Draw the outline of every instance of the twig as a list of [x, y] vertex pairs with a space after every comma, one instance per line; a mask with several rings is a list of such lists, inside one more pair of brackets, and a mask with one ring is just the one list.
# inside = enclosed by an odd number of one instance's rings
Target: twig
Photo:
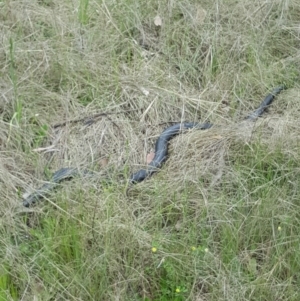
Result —
[[131, 110], [127, 110], [120, 112], [111, 112], [101, 113], [97, 113], [93, 115], [82, 118], [77, 119], [73, 119], [58, 123], [52, 126], [55, 130], [55, 128], [62, 127], [69, 123], [73, 123], [84, 122], [84, 124], [89, 125], [93, 123], [96, 118], [103, 116], [107, 117], [111, 122], [111, 119], [107, 116], [110, 115], [125, 113], [133, 111], [135, 111], [138, 109], [129, 109]]

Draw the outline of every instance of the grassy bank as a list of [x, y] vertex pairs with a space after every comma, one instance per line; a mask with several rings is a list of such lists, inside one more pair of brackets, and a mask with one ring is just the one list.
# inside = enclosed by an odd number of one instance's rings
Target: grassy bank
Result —
[[[17, 0], [0, 1], [0, 145], [1, 149], [0, 172], [0, 300], [119, 300], [156, 301], [275, 300], [298, 301], [300, 297], [300, 256], [299, 175], [300, 49], [300, 4], [295, 0], [265, 2], [224, 0], [216, 1], [183, 1]], [[156, 139], [163, 129], [179, 121], [213, 122], [216, 126], [206, 131], [191, 131], [174, 138], [170, 144], [170, 157], [159, 173], [147, 180], [128, 189], [126, 180], [130, 174], [146, 165], [147, 154], [151, 153]], [[98, 177], [81, 177], [65, 182], [48, 197], [29, 209], [22, 207], [22, 197], [43, 184], [57, 169], [70, 166], [93, 169]], [[256, 122], [244, 122], [243, 118], [256, 107], [273, 88], [283, 84], [287, 88], [276, 99], [266, 114]]]

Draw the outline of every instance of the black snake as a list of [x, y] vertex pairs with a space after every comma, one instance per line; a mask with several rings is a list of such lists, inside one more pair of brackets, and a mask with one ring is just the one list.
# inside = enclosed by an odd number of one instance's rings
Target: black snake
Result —
[[[156, 141], [155, 150], [155, 155], [152, 161], [148, 164], [146, 168], [140, 170], [130, 176], [129, 183], [132, 184], [140, 182], [144, 180], [155, 172], [158, 171], [167, 158], [168, 152], [168, 142], [175, 136], [185, 129], [198, 129], [203, 130], [211, 128], [214, 125], [210, 123], [201, 123], [203, 124], [188, 122], [190, 123], [179, 123], [169, 127], [163, 131]], [[82, 173], [76, 168], [62, 168], [55, 172], [49, 182], [46, 183], [27, 197], [23, 199], [23, 204], [26, 208], [33, 204], [39, 199], [44, 197], [63, 180], [75, 177], [77, 175]], [[270, 94], [268, 94], [257, 109], [246, 117], [247, 120], [254, 120], [261, 116], [265, 110], [272, 102], [277, 94], [279, 94], [284, 88], [282, 85], [273, 90]]]

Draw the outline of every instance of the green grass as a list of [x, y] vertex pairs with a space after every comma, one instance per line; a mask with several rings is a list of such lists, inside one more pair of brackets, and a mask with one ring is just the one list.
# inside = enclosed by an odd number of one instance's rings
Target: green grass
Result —
[[[214, 1], [74, 1], [0, 1], [1, 44], [0, 49], [0, 145], [1, 149], [0, 172], [0, 300], [49, 300], [200, 301], [231, 300], [264, 301], [275, 300], [298, 301], [300, 297], [299, 263], [300, 259], [299, 172], [300, 168], [299, 109], [299, 32], [300, 4], [296, 1], [274, 1], [263, 3], [230, 0]], [[180, 121], [209, 121], [219, 125], [207, 131], [194, 131], [179, 136], [170, 142], [170, 157], [160, 172], [142, 183], [128, 188], [126, 180], [130, 174], [145, 165], [145, 159], [163, 128]], [[66, 182], [31, 209], [22, 208], [22, 194], [38, 188], [55, 171], [64, 166], [93, 169], [100, 176], [78, 178]], [[276, 99], [265, 115], [254, 124], [243, 124], [240, 120], [257, 107], [267, 93], [282, 83], [287, 87]], [[113, 114], [99, 116], [89, 125], [84, 122], [101, 111]], [[162, 27], [154, 24], [155, 16], [161, 17]]]

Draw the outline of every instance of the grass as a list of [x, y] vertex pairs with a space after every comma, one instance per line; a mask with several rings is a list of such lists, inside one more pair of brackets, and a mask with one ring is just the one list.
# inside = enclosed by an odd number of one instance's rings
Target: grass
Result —
[[[265, 2], [224, 0], [218, 1], [110, 1], [0, 0], [0, 105], [1, 123], [0, 198], [1, 202], [0, 237], [0, 300], [126, 300], [148, 301], [281, 300], [298, 301], [300, 297], [299, 263], [300, 259], [299, 172], [300, 168], [299, 137], [299, 28], [300, 4], [295, 0]], [[170, 144], [170, 157], [160, 172], [148, 180], [132, 187], [126, 194], [128, 176], [146, 164], [146, 158], [161, 130], [178, 121], [209, 121], [219, 125], [206, 131], [192, 131], [174, 138]], [[78, 178], [64, 183], [48, 197], [30, 209], [22, 208], [21, 196], [40, 186], [55, 171], [64, 166], [93, 169], [100, 176], [92, 178]], [[269, 91], [283, 83], [287, 88], [277, 98], [263, 118], [252, 124], [241, 121], [251, 110], [255, 109]], [[154, 25], [155, 16], [161, 17], [162, 26]], [[95, 116], [89, 125], [84, 121], [99, 113], [112, 113]]]

